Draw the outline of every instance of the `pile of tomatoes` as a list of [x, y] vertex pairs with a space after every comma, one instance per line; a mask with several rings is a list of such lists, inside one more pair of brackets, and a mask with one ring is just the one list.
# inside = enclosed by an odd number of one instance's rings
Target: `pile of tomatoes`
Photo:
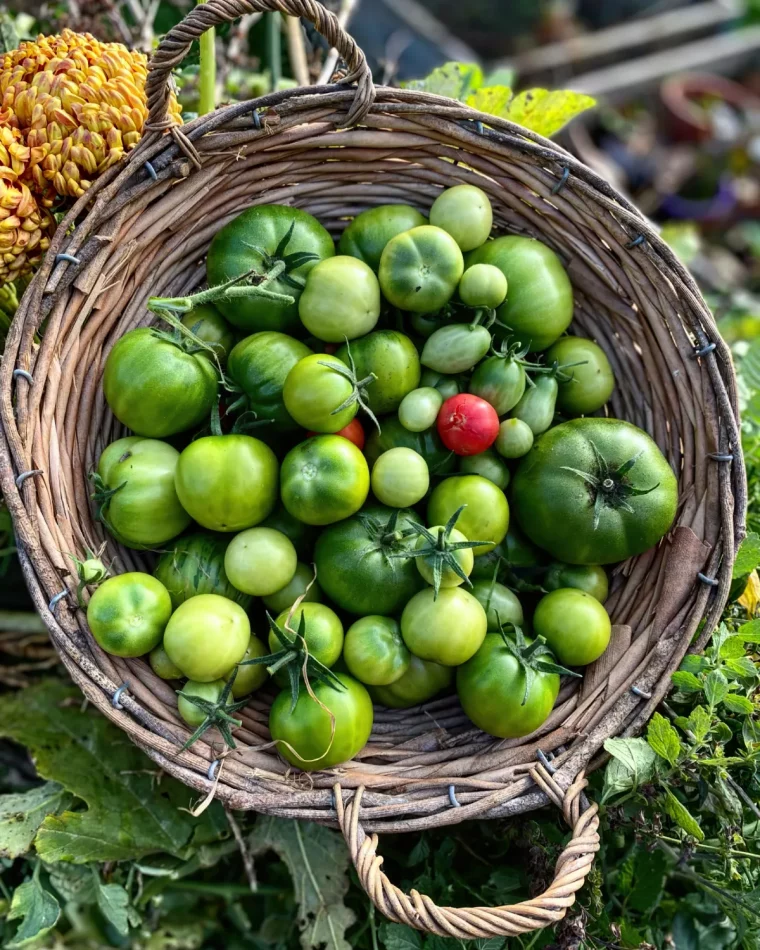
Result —
[[[274, 205], [252, 206], [217, 232], [207, 257], [208, 289], [186, 298], [152, 298], [157, 325], [129, 331], [112, 346], [102, 382], [111, 411], [133, 434], [107, 445], [92, 476], [98, 516], [122, 545], [159, 552], [153, 575], [127, 572], [99, 583], [87, 606], [90, 629], [103, 650], [122, 657], [147, 656], [156, 675], [185, 684], [178, 691], [178, 714], [199, 733], [214, 724], [229, 738], [234, 712], [268, 680], [280, 690], [271, 706], [270, 731], [284, 759], [304, 769], [328, 768], [355, 756], [371, 736], [374, 703], [406, 709], [454, 687], [472, 723], [498, 738], [521, 737], [539, 728], [553, 709], [563, 674], [574, 675], [601, 656], [610, 639], [605, 566], [642, 552], [661, 540], [674, 521], [677, 499], [676, 477], [654, 442], [635, 426], [600, 414], [615, 386], [610, 361], [596, 342], [566, 333], [574, 310], [571, 284], [557, 254], [537, 240], [514, 235], [492, 237], [492, 208], [486, 193], [471, 184], [443, 190], [425, 216], [406, 204], [375, 207], [349, 221], [337, 246], [318, 220], [300, 209]], [[101, 579], [102, 569], [91, 566], [82, 583]]]

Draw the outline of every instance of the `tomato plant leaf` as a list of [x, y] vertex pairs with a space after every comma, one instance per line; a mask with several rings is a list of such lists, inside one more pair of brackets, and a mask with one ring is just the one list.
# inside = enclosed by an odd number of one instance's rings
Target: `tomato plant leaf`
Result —
[[129, 897], [124, 887], [116, 883], [103, 884], [100, 880], [97, 871], [93, 871], [97, 879], [96, 898], [99, 910], [119, 934], [127, 936], [129, 928]]
[[402, 924], [383, 922], [379, 929], [380, 939], [386, 950], [421, 950], [423, 942], [420, 932]]
[[462, 101], [466, 101], [468, 95], [479, 88], [483, 82], [483, 75], [480, 67], [475, 64], [469, 64], [453, 61], [435, 68], [428, 76], [420, 80], [412, 80], [401, 83], [401, 87], [443, 96]]
[[467, 104], [478, 111], [501, 117], [507, 118], [510, 104], [513, 98], [513, 92], [511, 88], [505, 85], [497, 85], [493, 86], [482, 87], [467, 97]]
[[707, 736], [710, 731], [712, 722], [712, 718], [706, 709], [702, 706], [698, 705], [691, 711], [687, 721], [686, 726], [693, 735], [697, 742], [702, 742]]
[[719, 704], [724, 699], [728, 692], [729, 688], [728, 682], [724, 674], [719, 670], [712, 670], [707, 676], [705, 682], [705, 695], [709, 706], [712, 708]]
[[729, 692], [725, 697], [722, 704], [729, 710], [736, 713], [744, 715], [751, 715], [754, 711], [754, 704], [746, 697], [736, 693]]
[[47, 782], [21, 793], [8, 794], [0, 796], [0, 857], [15, 858], [29, 851], [39, 827], [48, 814], [54, 814], [69, 806], [73, 798], [57, 782]]
[[[738, 578], [743, 576], [760, 566], [760, 534], [753, 532], [749, 532], [740, 545], [733, 568], [733, 578]], [[760, 350], [758, 350], [758, 372], [760, 372]]]
[[296, 901], [299, 908], [299, 926], [303, 950], [319, 946], [331, 950], [351, 950], [351, 946], [345, 937], [345, 932], [355, 919], [354, 912], [343, 903], [349, 884], [348, 874], [349, 854], [342, 836], [331, 830], [314, 824], [260, 816], [249, 839], [249, 849], [253, 855], [272, 850], [278, 855], [288, 868], [292, 878]]
[[670, 790], [665, 788], [666, 796], [664, 805], [666, 813], [688, 834], [700, 841], [704, 840], [705, 835], [698, 822], [691, 814], [687, 808]]
[[675, 766], [682, 748], [680, 739], [674, 726], [664, 717], [656, 711], [648, 726], [647, 733], [647, 742], [657, 755], [666, 760], [670, 765]]
[[630, 791], [651, 780], [653, 776], [656, 756], [645, 740], [640, 738], [617, 739], [612, 737], [604, 742], [605, 750], [613, 757], [605, 771], [602, 799], [603, 803], [614, 796]]
[[12, 940], [6, 944], [7, 949], [23, 947], [45, 935], [55, 926], [60, 915], [60, 906], [55, 897], [41, 885], [39, 878], [41, 864], [38, 861], [32, 878], [19, 886], [14, 892], [9, 912], [7, 916], [7, 920], [21, 920], [21, 924]]
[[[552, 136], [572, 119], [597, 104], [592, 97], [568, 90], [550, 90], [535, 88], [515, 94], [498, 112], [483, 107], [489, 104], [487, 100], [488, 89], [480, 89], [467, 100], [468, 104], [483, 111], [488, 111], [546, 137]], [[497, 97], [493, 97], [493, 102], [497, 103]]]

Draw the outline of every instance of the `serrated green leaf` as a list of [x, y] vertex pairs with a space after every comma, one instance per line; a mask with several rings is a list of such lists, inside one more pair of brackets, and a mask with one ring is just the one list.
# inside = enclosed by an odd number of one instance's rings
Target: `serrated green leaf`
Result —
[[754, 704], [747, 698], [736, 693], [729, 692], [723, 700], [724, 707], [733, 712], [744, 715], [751, 715], [754, 711]]
[[708, 704], [711, 708], [719, 704], [724, 698], [728, 692], [729, 688], [728, 682], [723, 673], [719, 670], [712, 670], [707, 676], [705, 682], [705, 694]]
[[698, 705], [691, 711], [687, 721], [687, 727], [697, 741], [702, 742], [707, 736], [710, 731], [712, 722], [712, 718], [706, 709], [702, 706]]
[[483, 75], [480, 67], [475, 64], [469, 64], [451, 61], [436, 68], [424, 79], [401, 82], [401, 87], [443, 96], [464, 102], [470, 94], [479, 88], [483, 82]]
[[724, 641], [720, 648], [719, 654], [722, 659], [727, 659], [740, 657], [744, 656], [746, 652], [745, 641], [741, 635], [737, 635], [730, 637]]
[[643, 738], [614, 739], [605, 740], [604, 748], [613, 757], [605, 771], [602, 799], [603, 803], [615, 796], [635, 789], [647, 782], [653, 777], [656, 758], [655, 753]]
[[682, 661], [679, 670], [689, 672], [696, 675], [704, 671], [708, 667], [709, 662], [704, 656], [696, 654], [687, 654]]
[[678, 760], [682, 746], [677, 731], [669, 721], [659, 713], [655, 713], [648, 726], [647, 733], [647, 742], [657, 755], [666, 760], [670, 765], [675, 766]]
[[672, 674], [672, 681], [675, 686], [684, 691], [689, 692], [702, 690], [702, 683], [694, 674], [687, 671], [679, 670]]
[[756, 619], [743, 624], [738, 630], [736, 635], [742, 638], [745, 643], [760, 643], [760, 620]]
[[668, 815], [688, 834], [700, 841], [704, 840], [704, 833], [699, 824], [686, 807], [670, 790], [666, 788], [665, 810]]
[[72, 796], [56, 782], [47, 782], [25, 792], [4, 795], [0, 796], [0, 857], [15, 858], [29, 851], [39, 826], [48, 814], [54, 814], [71, 805]]
[[[753, 532], [749, 532], [742, 542], [737, 553], [733, 568], [733, 578], [738, 578], [743, 576], [760, 566], [760, 534]], [[760, 372], [760, 350], [758, 350], [758, 369]]]
[[129, 930], [129, 897], [124, 887], [117, 883], [103, 884], [98, 877], [96, 892], [97, 905], [102, 914], [112, 925], [119, 934], [126, 936]]
[[738, 658], [726, 660], [723, 665], [725, 670], [728, 670], [736, 676], [746, 679], [751, 678], [757, 678], [760, 672], [755, 664], [750, 658], [745, 656]]
[[9, 920], [22, 920], [19, 928], [11, 941], [6, 944], [7, 948], [19, 948], [39, 939], [51, 930], [56, 924], [60, 915], [60, 906], [55, 897], [42, 887], [39, 878], [39, 864], [31, 880], [24, 883], [15, 890], [7, 918]]
[[594, 99], [584, 94], [566, 90], [550, 90], [535, 88], [518, 93], [514, 96], [505, 110], [499, 113], [500, 117], [507, 119], [546, 137], [552, 136], [572, 119], [596, 104]]
[[420, 932], [402, 924], [383, 922], [379, 929], [380, 941], [387, 950], [421, 950], [423, 942]]

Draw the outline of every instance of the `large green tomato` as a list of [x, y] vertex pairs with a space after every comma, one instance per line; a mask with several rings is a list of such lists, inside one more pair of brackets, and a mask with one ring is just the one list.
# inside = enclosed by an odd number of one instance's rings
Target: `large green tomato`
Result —
[[474, 185], [462, 184], [445, 189], [435, 200], [430, 211], [430, 224], [443, 229], [453, 237], [462, 251], [470, 251], [482, 245], [490, 236], [493, 220], [492, 206], [486, 193]]
[[280, 590], [292, 581], [297, 567], [297, 554], [294, 546], [286, 535], [271, 528], [258, 526], [239, 533], [231, 540], [226, 550], [224, 562], [225, 570], [230, 581], [236, 588], [250, 595], [264, 597]]
[[488, 633], [476, 655], [457, 670], [457, 692], [465, 713], [478, 728], [498, 738], [516, 738], [528, 735], [540, 727], [550, 714], [559, 691], [560, 679], [556, 673], [535, 672], [527, 698], [525, 698], [525, 673], [518, 661], [505, 645], [500, 633]]
[[516, 595], [507, 587], [500, 583], [485, 579], [473, 581], [471, 593], [480, 603], [486, 611], [488, 631], [498, 631], [501, 625], [505, 627], [510, 623], [521, 627], [525, 621], [522, 607]]
[[386, 507], [370, 505], [353, 517], [327, 528], [319, 537], [314, 553], [319, 581], [327, 596], [340, 608], [355, 615], [383, 614], [387, 616], [400, 612], [406, 602], [424, 585], [413, 558], [402, 556], [413, 549], [417, 536], [410, 527], [410, 523], [420, 523], [420, 518], [412, 511], [402, 510], [398, 512], [395, 527], [391, 520], [395, 511]]
[[169, 658], [187, 678], [202, 682], [208, 682], [225, 677], [236, 664], [242, 660], [249, 645], [251, 632], [249, 619], [242, 607], [227, 598], [212, 594], [203, 594], [189, 599], [179, 606], [171, 616], [164, 632], [164, 648]]
[[[267, 286], [267, 290], [294, 297], [292, 305], [261, 296], [235, 297], [221, 297], [214, 303], [233, 325], [250, 333], [263, 330], [276, 330], [286, 332], [301, 332], [301, 326], [298, 314], [298, 302], [307, 275], [317, 261], [334, 256], [334, 242], [324, 227], [311, 215], [297, 208], [278, 205], [259, 205], [247, 209], [218, 231], [211, 243], [207, 258], [207, 275], [209, 286], [213, 287], [252, 271], [263, 276], [284, 265], [280, 275]], [[302, 263], [296, 255], [315, 255]]]
[[350, 357], [353, 358], [357, 378], [361, 380], [373, 374], [377, 377], [367, 385], [367, 403], [373, 412], [380, 415], [396, 410], [405, 396], [418, 386], [421, 372], [419, 356], [414, 345], [408, 336], [395, 330], [380, 330], [372, 333], [350, 344], [350, 349], [345, 345], [338, 349], [335, 355], [345, 363], [350, 364]]
[[[427, 512], [428, 523], [445, 524], [460, 506], [466, 506], [458, 518], [457, 528], [469, 539], [499, 544], [506, 535], [509, 523], [509, 506], [505, 495], [494, 483], [478, 475], [459, 475], [446, 478], [437, 485], [430, 496]], [[482, 544], [472, 550], [476, 557], [488, 552], [492, 544]]]
[[481, 646], [487, 630], [487, 619], [485, 611], [478, 600], [460, 587], [441, 587], [436, 598], [433, 588], [423, 589], [406, 604], [401, 619], [401, 630], [404, 641], [411, 652], [420, 658], [447, 666], [458, 666], [472, 657]]
[[313, 602], [318, 603], [322, 601], [322, 591], [320, 586], [314, 578], [314, 572], [312, 566], [298, 561], [293, 577], [289, 583], [273, 593], [262, 598], [265, 607], [274, 612], [280, 613], [292, 606], [299, 597], [303, 597], [302, 602]]
[[285, 382], [283, 397], [286, 409], [294, 420], [305, 429], [322, 433], [336, 433], [351, 422], [358, 410], [358, 401], [350, 401], [355, 388], [348, 375], [348, 366], [337, 356], [322, 354], [314, 354], [304, 358], [292, 368]]
[[344, 645], [343, 658], [351, 674], [366, 685], [388, 685], [399, 679], [407, 670], [411, 661], [411, 655], [402, 638], [398, 622], [394, 618], [375, 615], [368, 615], [356, 621], [347, 631]]
[[574, 565], [555, 562], [548, 566], [543, 582], [544, 589], [549, 592], [563, 588], [575, 588], [586, 592], [603, 604], [607, 598], [609, 590], [609, 583], [607, 575], [603, 567], [595, 565]]
[[366, 263], [351, 256], [340, 255], [320, 261], [310, 272], [299, 301], [299, 314], [302, 322], [311, 335], [320, 340], [336, 343], [354, 339], [370, 332], [377, 322], [380, 312], [380, 287], [374, 272]]
[[[328, 667], [332, 667], [341, 655], [344, 642], [344, 629], [339, 617], [330, 607], [320, 603], [303, 602], [291, 613], [291, 607], [284, 610], [277, 616], [276, 623], [290, 641], [294, 639], [286, 628], [287, 623], [292, 631], [299, 632], [302, 616], [304, 619], [304, 638], [310, 655]], [[283, 649], [282, 643], [271, 630], [268, 639], [270, 649], [273, 653]]]
[[611, 622], [606, 610], [598, 600], [590, 594], [575, 588], [560, 588], [545, 595], [539, 602], [534, 613], [533, 628], [536, 635], [544, 637], [561, 664], [569, 666], [585, 666], [597, 660], [607, 648], [611, 634]]
[[323, 680], [312, 686], [317, 702], [303, 688], [295, 707], [291, 712], [291, 690], [285, 690], [278, 695], [271, 708], [269, 722], [270, 732], [281, 756], [291, 764], [308, 771], [330, 768], [351, 759], [366, 745], [371, 733], [373, 722], [372, 702], [366, 688], [356, 680], [346, 674], [336, 674], [343, 688], [336, 689]]
[[443, 690], [451, 686], [454, 679], [454, 668], [445, 666], [411, 655], [409, 667], [400, 678], [389, 685], [371, 687], [371, 695], [375, 701], [389, 708], [410, 708], [426, 702]]
[[235, 335], [231, 327], [216, 307], [211, 304], [200, 304], [184, 315], [181, 322], [199, 339], [212, 347], [217, 358], [222, 366], [226, 364], [230, 352], [235, 344]]
[[[174, 538], [189, 525], [191, 518], [181, 505], [175, 487], [175, 475], [180, 455], [173, 447], [164, 442], [135, 436], [124, 438], [110, 444], [100, 456], [97, 473], [105, 491], [102, 496], [98, 485], [95, 496], [107, 527], [117, 540], [130, 548], [152, 548]], [[109, 497], [104, 494], [110, 491], [115, 493]]]
[[482, 245], [467, 255], [467, 266], [482, 263], [491, 264], [499, 268], [507, 279], [509, 289], [506, 301], [497, 310], [498, 319], [508, 327], [515, 338], [533, 351], [543, 351], [559, 338], [571, 323], [573, 312], [573, 293], [572, 286], [558, 256], [548, 247], [535, 239], [512, 235], [497, 238]]
[[377, 206], [360, 213], [346, 228], [340, 238], [338, 249], [341, 255], [349, 255], [363, 261], [377, 273], [379, 269], [382, 252], [389, 241], [398, 234], [419, 226], [427, 224], [427, 220], [421, 213], [411, 206], [402, 204]]
[[454, 239], [443, 229], [423, 224], [397, 235], [388, 242], [381, 255], [379, 274], [380, 285], [384, 295], [392, 305], [401, 309], [416, 312], [429, 312], [437, 310], [446, 304], [453, 295], [464, 270], [464, 263], [461, 250]]
[[311, 349], [299, 340], [275, 331], [263, 331], [246, 337], [237, 344], [229, 355], [228, 371], [231, 378], [248, 398], [248, 408], [256, 413], [257, 419], [273, 419], [272, 426], [276, 431], [293, 431], [298, 427], [285, 407], [283, 396], [285, 381], [289, 373], [298, 362], [311, 354]]
[[396, 417], [383, 418], [381, 432], [372, 431], [366, 440], [365, 453], [368, 462], [372, 467], [382, 453], [396, 447], [403, 447], [412, 449], [426, 461], [430, 473], [434, 475], [446, 474], [456, 469], [457, 457], [445, 448], [434, 427], [421, 432], [413, 432], [406, 429]]
[[188, 342], [176, 343], [169, 340], [168, 335], [154, 328], [138, 328], [123, 335], [112, 348], [106, 361], [103, 377], [103, 387], [106, 400], [117, 419], [138, 435], [155, 438], [165, 437], [196, 427], [209, 418], [217, 393], [217, 371], [203, 351], [192, 352], [192, 344]]
[[556, 363], [569, 366], [559, 380], [559, 389], [557, 397], [557, 408], [564, 414], [574, 416], [591, 414], [600, 409], [609, 399], [613, 391], [615, 383], [614, 375], [608, 359], [603, 349], [593, 341], [581, 337], [567, 336], [559, 339], [544, 353], [547, 364]]
[[130, 572], [109, 578], [99, 586], [90, 599], [87, 611], [87, 621], [94, 638], [106, 653], [122, 657], [138, 657], [150, 652], [159, 644], [172, 612], [171, 599], [165, 587], [155, 578], [150, 575], [138, 572]]
[[528, 537], [558, 560], [573, 564], [605, 564], [618, 562], [641, 553], [658, 543], [670, 528], [676, 515], [678, 492], [677, 480], [669, 464], [655, 443], [645, 432], [626, 422], [608, 418], [582, 418], [563, 423], [543, 434], [520, 464], [512, 482], [512, 498], [520, 525]]
[[370, 479], [367, 461], [357, 447], [347, 439], [334, 435], [321, 435], [309, 439], [293, 448], [284, 459], [281, 468], [281, 495], [284, 506], [296, 518], [310, 525], [326, 525], [348, 518], [361, 508], [369, 494]]
[[164, 584], [170, 595], [173, 609], [191, 597], [201, 594], [216, 594], [229, 598], [247, 609], [251, 602], [251, 597], [234, 587], [225, 572], [224, 561], [229, 538], [205, 533], [195, 533], [179, 538], [163, 551], [154, 570], [154, 576]]
[[277, 497], [277, 460], [271, 449], [258, 439], [242, 434], [229, 434], [203, 437], [191, 443], [181, 454], [176, 471], [175, 484], [180, 501], [187, 512], [200, 524], [209, 529], [224, 532], [236, 532], [258, 524], [273, 510]]

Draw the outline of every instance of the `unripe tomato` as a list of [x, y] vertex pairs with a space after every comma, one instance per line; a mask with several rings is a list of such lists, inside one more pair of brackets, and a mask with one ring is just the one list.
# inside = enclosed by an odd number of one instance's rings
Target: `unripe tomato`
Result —
[[552, 376], [544, 375], [535, 380], [534, 385], [527, 387], [522, 397], [512, 411], [512, 417], [521, 420], [527, 424], [535, 436], [545, 432], [551, 425], [554, 418], [558, 389], [557, 380]]
[[466, 268], [460, 281], [459, 288], [459, 294], [462, 301], [469, 306], [495, 309], [505, 300], [507, 293], [507, 280], [501, 270], [493, 265], [480, 263]]
[[608, 646], [611, 634], [611, 622], [606, 610], [594, 596], [576, 588], [561, 588], [545, 595], [538, 603], [533, 618], [533, 627], [536, 635], [545, 637], [549, 646], [555, 653], [560, 663], [569, 666], [584, 666], [593, 662], [601, 656]]
[[420, 454], [411, 449], [403, 447], [397, 447], [389, 450], [381, 455], [374, 464], [371, 475], [371, 485], [373, 493], [381, 503], [396, 508], [405, 508], [413, 506], [425, 496], [429, 487], [429, 473], [427, 464]]
[[429, 387], [422, 387], [412, 391], [405, 396], [398, 408], [398, 418], [404, 428], [412, 432], [423, 432], [434, 424], [443, 401], [443, 397], [437, 388]]
[[453, 374], [465, 372], [477, 364], [487, 353], [491, 345], [491, 333], [484, 327], [479, 325], [461, 324], [448, 324], [435, 331], [425, 342], [420, 359], [422, 365], [444, 374]]
[[323, 354], [313, 354], [300, 360], [289, 372], [283, 388], [283, 399], [286, 410], [295, 421], [304, 428], [322, 433], [335, 433], [346, 427], [357, 414], [358, 402], [348, 402], [355, 388], [348, 376], [349, 367], [335, 356]]
[[363, 336], [371, 331], [377, 322], [380, 312], [380, 286], [374, 272], [366, 263], [352, 256], [339, 255], [327, 258], [317, 263], [309, 273], [299, 301], [299, 314], [302, 322], [309, 332], [320, 340], [337, 343]]
[[[265, 664], [252, 664], [248, 665], [239, 665], [232, 668], [237, 670], [231, 691], [232, 697], [236, 700], [248, 695], [256, 690], [267, 680], [268, 674]], [[242, 659], [241, 664], [248, 660], [268, 655], [269, 651], [262, 641], [255, 636], [251, 636], [248, 647]], [[232, 674], [231, 670], [223, 679], [228, 680]]]
[[430, 211], [430, 224], [443, 229], [453, 237], [462, 251], [469, 251], [482, 245], [490, 236], [493, 220], [492, 206], [486, 193], [478, 187], [466, 183], [445, 189], [435, 200]]
[[192, 728], [196, 728], [202, 724], [206, 718], [206, 714], [200, 708], [189, 701], [187, 697], [196, 697], [212, 703], [218, 702], [225, 684], [222, 678], [211, 682], [200, 682], [189, 680], [178, 695], [178, 711], [183, 720]]
[[[435, 557], [431, 555], [415, 557], [415, 562], [421, 575], [428, 584], [433, 585], [435, 581]], [[474, 556], [471, 548], [461, 548], [451, 552], [454, 559], [463, 573], [468, 577], [472, 571], [474, 562]], [[464, 579], [448, 564], [443, 564], [439, 583], [441, 587], [457, 587], [464, 583]], [[461, 532], [454, 528], [449, 532], [448, 539], [452, 544], [467, 542], [468, 538]], [[430, 533], [436, 537], [440, 537], [445, 530], [445, 526], [437, 525], [429, 528]], [[419, 550], [429, 545], [429, 541], [423, 536], [419, 536], [415, 544], [415, 549]]]
[[378, 615], [368, 615], [357, 620], [346, 633], [343, 652], [343, 657], [349, 670], [358, 680], [366, 685], [388, 685], [397, 681], [408, 670], [411, 660], [411, 655], [401, 636], [399, 624], [395, 619]]
[[169, 658], [161, 642], [149, 653], [149, 663], [154, 673], [162, 679], [167, 680], [182, 678], [182, 672]]
[[388, 242], [381, 255], [379, 270], [379, 282], [384, 295], [391, 304], [399, 309], [425, 313], [437, 310], [446, 304], [454, 293], [464, 270], [462, 253], [456, 241], [445, 230], [427, 225], [422, 225], [397, 235]]
[[498, 433], [494, 445], [497, 452], [505, 458], [513, 459], [522, 457], [530, 451], [534, 441], [534, 434], [528, 423], [521, 419], [513, 418], [505, 420], [500, 424]]
[[405, 643], [414, 656], [446, 666], [457, 666], [464, 663], [476, 653], [485, 638], [487, 629], [487, 619], [485, 611], [478, 600], [460, 587], [441, 587], [436, 598], [433, 588], [428, 587], [416, 594], [407, 604], [401, 616], [401, 631]]
[[372, 687], [370, 691], [375, 701], [389, 708], [410, 708], [430, 700], [437, 694], [451, 685], [454, 677], [454, 668], [429, 661], [423, 660], [412, 654], [408, 668], [400, 678], [389, 685]]
[[549, 592], [563, 588], [576, 588], [589, 594], [603, 604], [608, 596], [609, 586], [607, 575], [603, 567], [596, 565], [576, 565], [559, 562], [553, 562], [547, 570], [543, 582], [544, 589]]
[[443, 403], [437, 418], [437, 428], [444, 445], [456, 454], [462, 456], [476, 455], [488, 449], [495, 441], [499, 433], [499, 421], [497, 413], [488, 402], [471, 394], [463, 393], [450, 398]]
[[509, 524], [509, 505], [503, 492], [492, 482], [478, 475], [454, 475], [441, 481], [431, 493], [427, 510], [428, 523], [445, 525], [458, 508], [465, 506], [457, 521], [457, 528], [470, 540], [485, 542], [472, 550], [476, 558], [488, 552], [505, 538]]
[[293, 577], [289, 583], [280, 589], [269, 595], [262, 597], [263, 604], [273, 612], [280, 613], [290, 608], [299, 597], [303, 596], [302, 602], [311, 602], [318, 603], [322, 601], [322, 591], [320, 586], [314, 579], [314, 572], [312, 566], [299, 562]]
[[129, 572], [107, 579], [92, 595], [87, 608], [87, 621], [94, 638], [106, 653], [123, 657], [138, 657], [150, 652], [159, 643], [172, 611], [171, 598], [162, 583], [150, 575], [139, 572]]
[[235, 345], [235, 336], [230, 325], [213, 304], [200, 304], [184, 315], [181, 322], [199, 339], [213, 348], [221, 366], [226, 363], [230, 352]]
[[294, 546], [286, 535], [272, 528], [255, 527], [237, 534], [230, 542], [225, 553], [224, 566], [228, 579], [237, 589], [254, 596], [265, 596], [273, 594], [291, 582], [297, 568], [297, 554]]
[[412, 228], [427, 224], [427, 219], [416, 209], [408, 205], [399, 204], [377, 206], [361, 212], [346, 228], [341, 236], [338, 249], [341, 255], [349, 255], [365, 262], [376, 272], [379, 268], [381, 255], [387, 243], [395, 236]]
[[490, 448], [483, 452], [473, 456], [462, 456], [459, 465], [459, 471], [464, 474], [474, 474], [482, 476], [492, 482], [503, 491], [507, 489], [511, 475], [506, 463]]
[[250, 641], [250, 621], [241, 606], [226, 598], [212, 593], [189, 598], [174, 611], [164, 633], [164, 647], [170, 660], [189, 678], [202, 682], [210, 682], [226, 675], [243, 657]]
[[556, 361], [560, 365], [577, 363], [580, 365], [568, 366], [559, 380], [559, 389], [557, 397], [557, 406], [562, 412], [572, 416], [591, 414], [601, 408], [611, 396], [615, 383], [614, 375], [608, 359], [603, 349], [593, 341], [579, 337], [567, 336], [559, 339], [546, 352], [546, 360], [549, 365]]

